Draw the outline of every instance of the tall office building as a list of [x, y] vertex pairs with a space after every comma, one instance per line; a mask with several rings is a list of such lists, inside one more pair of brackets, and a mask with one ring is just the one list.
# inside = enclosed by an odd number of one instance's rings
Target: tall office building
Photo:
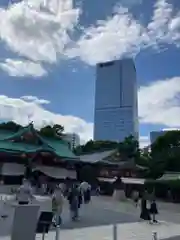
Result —
[[137, 92], [136, 71], [133, 59], [125, 59], [123, 60], [119, 60], [108, 62], [98, 64], [96, 72], [95, 101], [94, 126], [94, 140], [104, 140], [119, 141], [123, 141], [126, 136], [132, 135], [138, 138], [138, 107]]

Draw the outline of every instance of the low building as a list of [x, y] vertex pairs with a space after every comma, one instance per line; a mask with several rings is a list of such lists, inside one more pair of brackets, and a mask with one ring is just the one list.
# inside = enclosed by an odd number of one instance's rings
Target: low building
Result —
[[150, 141], [152, 145], [159, 137], [163, 136], [168, 132], [173, 131], [177, 131], [180, 129], [165, 129], [158, 131], [154, 131], [150, 132]]
[[141, 167], [135, 164], [134, 160], [132, 159], [127, 160], [121, 159], [121, 157], [119, 153], [118, 153], [116, 149], [113, 150], [109, 150], [101, 152], [98, 152], [90, 154], [80, 155], [80, 161], [85, 164], [85, 163], [95, 167], [96, 172], [99, 177], [111, 178], [116, 176], [127, 177], [136, 177], [140, 169], [141, 172]]

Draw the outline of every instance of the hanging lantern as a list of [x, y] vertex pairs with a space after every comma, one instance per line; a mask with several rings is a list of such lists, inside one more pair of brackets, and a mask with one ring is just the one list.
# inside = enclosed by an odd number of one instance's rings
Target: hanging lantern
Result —
[[26, 158], [27, 157], [25, 153], [24, 152], [21, 156], [21, 158]]

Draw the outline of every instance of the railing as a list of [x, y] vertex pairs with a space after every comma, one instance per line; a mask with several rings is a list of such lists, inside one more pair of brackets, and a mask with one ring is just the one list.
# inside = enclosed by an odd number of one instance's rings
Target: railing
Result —
[[[117, 226], [115, 223], [113, 226], [113, 231], [112, 232], [113, 238], [111, 239], [115, 240], [118, 240]], [[158, 240], [157, 232], [153, 232], [152, 235], [152, 240]], [[57, 237], [56, 240], [58, 240]]]

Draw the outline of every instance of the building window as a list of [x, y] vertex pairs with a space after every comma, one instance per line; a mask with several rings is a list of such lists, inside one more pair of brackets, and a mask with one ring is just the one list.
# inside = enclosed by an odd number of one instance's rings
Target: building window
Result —
[[99, 66], [99, 67], [103, 68], [102, 67], [112, 66], [114, 63], [114, 61], [109, 61], [111, 62], [100, 63]]

